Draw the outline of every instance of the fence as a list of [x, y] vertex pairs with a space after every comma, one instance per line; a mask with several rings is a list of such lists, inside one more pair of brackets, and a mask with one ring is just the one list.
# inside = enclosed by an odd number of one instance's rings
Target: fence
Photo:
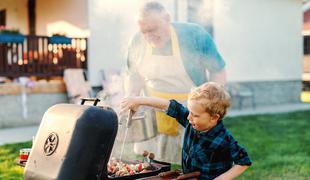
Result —
[[41, 36], [26, 36], [24, 41], [22, 43], [14, 42], [0, 43], [0, 76], [4, 76], [12, 78], [23, 76], [28, 76], [47, 77], [63, 75], [63, 70], [67, 68], [80, 68], [87, 69], [87, 38], [70, 38], [69, 44], [67, 41], [62, 44], [57, 38], [57, 42], [53, 41], [53, 37]]

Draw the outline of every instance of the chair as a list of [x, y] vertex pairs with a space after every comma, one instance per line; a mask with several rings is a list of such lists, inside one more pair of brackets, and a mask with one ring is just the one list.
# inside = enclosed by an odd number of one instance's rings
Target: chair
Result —
[[122, 74], [121, 70], [114, 69], [110, 69], [108, 70], [100, 70], [100, 73], [102, 77], [102, 85], [103, 91], [104, 91], [110, 95], [123, 94], [124, 75]]
[[66, 85], [69, 102], [72, 103], [76, 104], [80, 103], [80, 99], [83, 98], [87, 98], [91, 97], [91, 91], [92, 91], [91, 87], [89, 83], [86, 79], [85, 73], [83, 69], [65, 69], [64, 72], [64, 81]]
[[106, 70], [100, 70], [100, 71], [102, 78], [102, 88], [104, 89], [97, 93], [96, 97], [102, 100], [107, 105], [111, 107], [112, 107], [117, 113], [119, 109], [119, 105], [121, 101], [124, 96], [124, 86], [123, 88], [124, 80], [124, 76], [120, 70], [114, 69], [108, 69]]
[[254, 89], [250, 86], [242, 84], [231, 84], [229, 85], [228, 86], [228, 90], [233, 99], [236, 99], [238, 102], [238, 109], [242, 109], [242, 107], [244, 103], [245, 100], [247, 99], [251, 100], [252, 108], [255, 109], [256, 107], [255, 98], [255, 94]]

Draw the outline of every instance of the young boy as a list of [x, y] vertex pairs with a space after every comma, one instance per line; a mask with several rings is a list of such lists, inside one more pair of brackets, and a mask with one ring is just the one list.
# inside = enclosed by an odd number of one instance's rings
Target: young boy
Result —
[[199, 171], [201, 174], [199, 178], [204, 180], [213, 179], [226, 179], [224, 180], [232, 179], [238, 176], [251, 165], [251, 161], [245, 149], [238, 145], [237, 143], [231, 135], [224, 127], [222, 120], [230, 104], [230, 95], [224, 90], [223, 86], [213, 82], [208, 82], [192, 90], [189, 96], [187, 108], [183, 106], [175, 100], [170, 100], [148, 97], [132, 97], [124, 99], [121, 104], [122, 112], [128, 111], [130, 109], [136, 111], [140, 105], [146, 105], [165, 110], [168, 115], [175, 118], [185, 129], [182, 151], [182, 165], [183, 173], [189, 173]]

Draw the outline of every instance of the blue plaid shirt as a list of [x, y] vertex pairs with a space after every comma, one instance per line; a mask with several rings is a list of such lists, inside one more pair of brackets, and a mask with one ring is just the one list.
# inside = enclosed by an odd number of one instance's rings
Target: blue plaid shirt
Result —
[[187, 119], [189, 113], [188, 109], [183, 106], [174, 100], [170, 100], [170, 104], [166, 114], [177, 119], [177, 120], [185, 129], [182, 151], [182, 168], [184, 173], [187, 173], [196, 171], [200, 171], [201, 175], [199, 179], [207, 180], [216, 178], [218, 176], [227, 171], [231, 168], [233, 164], [244, 165], [251, 166], [251, 161], [245, 149], [238, 145], [238, 144], [231, 135], [228, 130], [226, 130], [221, 119], [215, 127], [206, 132], [200, 132], [194, 129], [193, 129], [191, 125]]

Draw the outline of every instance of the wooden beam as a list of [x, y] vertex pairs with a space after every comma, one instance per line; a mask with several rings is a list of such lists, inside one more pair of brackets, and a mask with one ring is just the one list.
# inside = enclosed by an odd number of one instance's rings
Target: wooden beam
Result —
[[36, 33], [36, 0], [28, 0], [28, 20], [29, 34], [31, 35], [35, 35]]

